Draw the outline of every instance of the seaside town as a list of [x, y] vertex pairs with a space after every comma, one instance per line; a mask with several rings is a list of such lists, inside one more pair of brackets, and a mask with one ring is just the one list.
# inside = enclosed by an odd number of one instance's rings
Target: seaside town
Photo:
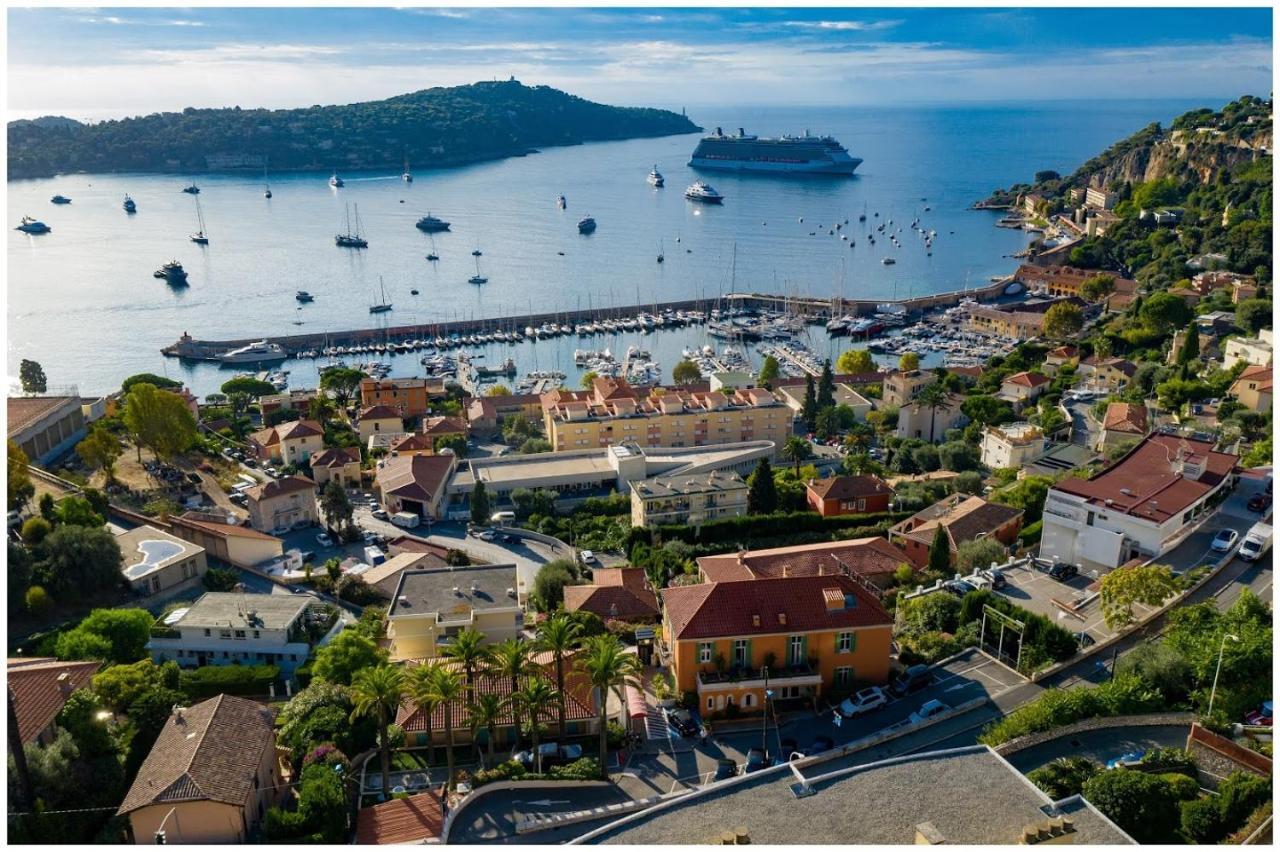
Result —
[[[711, 299], [250, 340], [198, 340], [180, 328], [156, 364], [221, 362], [224, 383], [208, 394], [156, 372], [123, 376], [109, 394], [84, 394], [28, 352], [7, 402], [8, 842], [16, 844], [1071, 844], [1272, 843], [1273, 527], [1272, 100], [1245, 95], [1140, 131], [1065, 175], [1049, 171], [969, 203], [995, 226], [1027, 233], [1013, 271], [973, 287], [893, 300], [735, 292]], [[576, 336], [578, 375], [479, 356], [480, 348]], [[613, 354], [596, 337], [684, 328], [715, 338], [665, 366], [640, 345]], [[872, 214], [864, 232], [931, 247], [936, 231]], [[314, 362], [313, 387], [291, 380], [282, 363]], [[378, 359], [395, 354], [422, 368], [395, 377]]]

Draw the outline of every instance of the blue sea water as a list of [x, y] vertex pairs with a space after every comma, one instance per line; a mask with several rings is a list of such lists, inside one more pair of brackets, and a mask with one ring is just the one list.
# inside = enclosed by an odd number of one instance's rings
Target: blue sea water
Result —
[[[8, 241], [8, 374], [15, 377], [22, 357], [41, 361], [52, 385], [76, 385], [84, 395], [109, 392], [130, 374], [148, 370], [183, 380], [200, 396], [217, 389], [230, 372], [165, 358], [159, 351], [186, 330], [198, 338], [244, 338], [641, 303], [745, 291], [890, 299], [976, 286], [1017, 267], [1009, 256], [1026, 245], [1025, 234], [993, 227], [996, 214], [967, 209], [994, 188], [1029, 179], [1041, 168], [1068, 173], [1085, 160], [1152, 121], [1166, 122], [1199, 102], [1110, 101], [939, 107], [857, 108], [724, 108], [690, 117], [702, 125], [769, 135], [807, 130], [833, 135], [864, 161], [853, 178], [787, 178], [695, 172], [686, 166], [698, 134], [547, 149], [534, 155], [446, 170], [415, 169], [412, 185], [395, 175], [343, 172], [345, 188], [330, 189], [327, 173], [271, 175], [268, 201], [259, 175], [73, 175], [8, 183], [10, 228], [25, 214], [42, 219], [54, 230], [38, 237], [10, 231]], [[576, 337], [487, 350], [489, 358], [515, 356], [522, 370], [559, 368], [572, 375]], [[706, 342], [700, 329], [649, 335], [643, 342], [669, 373], [684, 346]], [[368, 250], [338, 249], [332, 238], [345, 228], [347, 205], [357, 208]], [[684, 187], [701, 176], [726, 196], [722, 208], [684, 200]], [[197, 229], [194, 198], [180, 191], [190, 178], [197, 182], [211, 244], [197, 247], [187, 237]], [[190, 287], [176, 293], [151, 273], [175, 257], [190, 273]], [[453, 223], [450, 233], [427, 237], [413, 223], [428, 211]], [[892, 219], [903, 248], [864, 238], [871, 227]], [[287, 363], [293, 387], [315, 385], [314, 363]], [[390, 359], [396, 376], [419, 373], [417, 356]], [[378, 300], [380, 278], [394, 309], [375, 318], [367, 308]], [[620, 354], [638, 334], [591, 342]], [[930, 257], [910, 221], [937, 232]], [[644, 178], [654, 164], [666, 175], [666, 188], [653, 189]], [[599, 222], [595, 234], [580, 236], [575, 223], [589, 213]], [[814, 348], [834, 354], [843, 346], [821, 336]], [[300, 307], [293, 294], [309, 290], [317, 301]], [[131, 217], [120, 207], [127, 192], [139, 210]], [[48, 199], [57, 192], [72, 198], [71, 205], [53, 206]], [[477, 265], [489, 283], [467, 284]], [[829, 236], [828, 230], [847, 219], [848, 229]], [[424, 260], [434, 247], [439, 263]], [[567, 211], [554, 203], [564, 193]]]

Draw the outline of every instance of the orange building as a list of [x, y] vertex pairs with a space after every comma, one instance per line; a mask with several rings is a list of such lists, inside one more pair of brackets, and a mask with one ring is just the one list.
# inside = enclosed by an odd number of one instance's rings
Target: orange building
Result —
[[419, 417], [429, 412], [431, 400], [445, 397], [444, 379], [408, 378], [391, 378], [381, 379], [365, 378], [360, 383], [360, 407], [365, 409], [377, 406], [388, 406], [399, 411], [402, 418], [410, 418]]
[[881, 478], [872, 474], [853, 476], [836, 476], [824, 479], [810, 480], [806, 487], [806, 501], [809, 507], [824, 517], [888, 511], [894, 492]]
[[729, 580], [662, 589], [664, 635], [672, 656], [672, 672], [679, 692], [695, 693], [703, 716], [732, 713], [731, 706], [745, 713], [760, 712], [767, 683], [775, 699], [817, 698], [826, 688], [846, 692], [864, 684], [882, 684], [889, 678], [892, 619], [876, 596], [862, 582], [842, 573]]

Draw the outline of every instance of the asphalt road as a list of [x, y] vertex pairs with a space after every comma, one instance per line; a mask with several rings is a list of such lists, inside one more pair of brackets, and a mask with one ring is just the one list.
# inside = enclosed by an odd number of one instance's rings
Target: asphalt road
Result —
[[630, 796], [617, 787], [539, 788], [494, 792], [480, 798], [467, 806], [455, 816], [449, 839], [450, 844], [536, 843], [540, 844], [561, 843], [581, 834], [584, 829], [575, 825], [524, 835], [516, 834], [516, 823], [527, 815], [535, 813], [547, 814], [568, 812], [628, 801]]
[[1185, 748], [1189, 725], [1145, 726], [1107, 729], [1070, 734], [1014, 753], [1006, 758], [1019, 772], [1027, 773], [1060, 757], [1067, 755], [1089, 758], [1104, 765], [1114, 758], [1137, 751], [1149, 752], [1157, 748]]

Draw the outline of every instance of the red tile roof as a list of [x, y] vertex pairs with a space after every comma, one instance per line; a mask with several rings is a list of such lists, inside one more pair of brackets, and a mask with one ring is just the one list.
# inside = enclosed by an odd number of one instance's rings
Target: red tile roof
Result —
[[427, 455], [390, 457], [378, 468], [376, 478], [383, 493], [413, 500], [430, 502], [443, 490], [454, 467], [455, 460], [452, 455], [431, 456]]
[[235, 537], [282, 542], [282, 540], [274, 536], [254, 530], [250, 527], [233, 525], [221, 523], [183, 516], [176, 518], [171, 518], [171, 523], [177, 522], [178, 526], [189, 525], [222, 538]]
[[250, 488], [245, 491], [246, 495], [252, 500], [260, 500], [306, 490], [316, 490], [316, 483], [308, 477], [297, 475], [290, 475], [276, 479], [269, 479]]
[[441, 837], [444, 820], [439, 791], [434, 790], [403, 798], [360, 809], [357, 815], [356, 844], [361, 845], [414, 844]]
[[565, 586], [564, 605], [567, 611], [587, 610], [605, 619], [654, 619], [660, 614], [657, 596], [648, 587], [643, 568], [598, 568], [593, 571], [593, 585]]
[[893, 490], [877, 475], [838, 476], [810, 481], [806, 488], [822, 499], [845, 500], [893, 494]]
[[274, 428], [282, 440], [290, 440], [304, 437], [323, 436], [323, 428], [321, 424], [315, 421], [307, 420], [300, 420], [279, 424]]
[[953, 550], [963, 543], [977, 538], [983, 534], [990, 534], [1023, 514], [1022, 510], [990, 502], [976, 496], [963, 497], [959, 494], [944, 498], [891, 528], [890, 532], [926, 544], [931, 544], [939, 524], [944, 527]]
[[396, 452], [403, 452], [430, 451], [434, 450], [434, 444], [431, 438], [423, 434], [410, 433], [392, 443], [389, 449]]
[[384, 404], [379, 404], [362, 409], [359, 414], [359, 420], [371, 419], [375, 420], [390, 419], [403, 420], [400, 410]]
[[[890, 626], [894, 622], [879, 600], [859, 583], [844, 575], [810, 575], [706, 583], [662, 589], [662, 597], [675, 640], [685, 640], [777, 634], [791, 634], [847, 628]], [[853, 606], [828, 609], [825, 592], [830, 589], [838, 590], [843, 599], [852, 594]]]
[[12, 658], [7, 661], [7, 680], [14, 697], [14, 707], [18, 722], [18, 730], [23, 743], [31, 742], [54, 721], [69, 697], [75, 690], [88, 687], [93, 676], [102, 667], [100, 662], [70, 662], [44, 658], [26, 659]]
[[1009, 376], [1004, 379], [1004, 383], [1012, 384], [1031, 388], [1035, 388], [1047, 383], [1051, 380], [1046, 376], [1042, 374], [1034, 372], [1023, 371]]
[[1051, 357], [1065, 359], [1071, 359], [1077, 357], [1079, 352], [1078, 348], [1072, 345], [1064, 345], [1056, 348], [1047, 353], [1046, 358]]
[[[1108, 468], [1085, 480], [1073, 477], [1065, 479], [1054, 486], [1055, 490], [1080, 497], [1093, 504], [1159, 523], [1184, 512], [1230, 475], [1238, 460], [1235, 455], [1214, 451], [1214, 443], [1164, 435], [1152, 434]], [[1204, 468], [1198, 479], [1187, 478], [1176, 468], [1180, 461]]]
[[425, 419], [420, 432], [424, 435], [449, 435], [461, 433], [466, 434], [466, 422], [459, 417], [439, 416]]
[[1115, 431], [1141, 435], [1145, 435], [1148, 430], [1148, 415], [1145, 406], [1121, 402], [1109, 403], [1104, 416], [1103, 425], [1104, 431]]
[[310, 467], [340, 467], [354, 462], [359, 463], [361, 459], [359, 447], [344, 447], [340, 448], [328, 448], [310, 457]]
[[832, 575], [848, 569], [860, 576], [870, 578], [892, 573], [898, 565], [908, 562], [907, 554], [884, 538], [870, 537], [834, 542], [828, 542], [700, 557], [697, 563], [704, 577], [711, 583], [742, 579], [813, 575]]
[[1239, 376], [1232, 386], [1232, 393], [1238, 393], [1235, 385], [1247, 381], [1258, 381], [1257, 391], [1271, 391], [1273, 387], [1272, 366], [1248, 366]]

